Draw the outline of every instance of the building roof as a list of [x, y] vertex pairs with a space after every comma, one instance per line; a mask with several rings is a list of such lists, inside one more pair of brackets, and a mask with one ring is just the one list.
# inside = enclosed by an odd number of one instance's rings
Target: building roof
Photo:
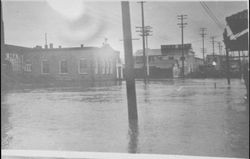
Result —
[[[181, 50], [182, 46], [182, 44], [169, 44], [167, 45], [161, 45], [161, 49], [172, 50]], [[187, 49], [192, 49], [192, 45], [189, 43], [187, 44], [183, 44], [183, 48], [189, 50]]]
[[47, 49], [40, 47], [42, 46], [37, 46], [33, 48], [25, 47], [15, 45], [11, 45], [7, 44], [5, 46], [6, 51], [9, 52], [20, 54], [27, 52], [40, 52], [55, 51], [72, 50], [99, 50], [101, 49], [112, 50], [117, 53], [119, 53], [119, 51], [116, 51], [112, 49], [109, 45], [107, 45], [100, 47], [72, 47], [58, 48], [60, 47], [56, 48], [47, 48]]
[[[151, 56], [157, 56], [162, 55], [161, 50], [162, 49], [147, 49], [144, 51], [148, 51], [148, 55]], [[135, 56], [142, 56], [143, 54], [142, 50], [138, 50], [135, 52]]]
[[[172, 55], [181, 53], [182, 47], [182, 45], [180, 44], [170, 44], [168, 45], [161, 45], [161, 51], [163, 55], [167, 55], [170, 54]], [[190, 43], [186, 43], [188, 44], [183, 44], [183, 46], [184, 54], [188, 53], [192, 53], [194, 54], [193, 50], [192, 49], [192, 44]]]
[[5, 44], [4, 46], [5, 52], [14, 53], [18, 53], [16, 54], [20, 53], [21, 54], [30, 50], [32, 50], [32, 48], [25, 47], [21, 46], [13, 45]]
[[244, 11], [239, 12], [228, 17], [226, 17], [226, 21], [229, 27], [234, 35], [243, 31], [244, 29], [245, 31], [248, 27], [248, 11], [246, 10], [242, 10]]
[[[164, 50], [160, 49], [146, 49], [145, 51], [149, 50], [148, 51], [148, 56], [157, 56], [168, 55], [168, 54], [172, 55], [181, 53], [181, 51], [178, 47], [178, 49], [168, 49], [166, 53], [164, 54], [161, 52]], [[183, 52], [186, 54], [187, 53], [194, 53], [191, 47], [188, 45], [185, 50], [187, 50]], [[137, 50], [134, 55], [135, 56], [142, 56], [143, 54], [142, 50]], [[175, 46], [173, 45], [172, 45], [170, 46]]]
[[68, 47], [54, 48], [55, 47], [51, 48], [45, 48], [47, 49], [43, 48], [35, 48], [37, 47], [33, 48], [33, 50], [46, 51], [54, 51], [69, 50], [86, 50], [101, 49], [98, 47]]
[[197, 60], [204, 60], [202, 58], [196, 57], [194, 58]]
[[228, 25], [228, 26], [224, 31], [223, 35], [224, 39], [224, 42], [227, 48], [231, 51], [248, 50], [248, 11], [246, 10], [242, 10], [244, 11], [239, 12], [228, 17], [226, 17], [226, 21]]

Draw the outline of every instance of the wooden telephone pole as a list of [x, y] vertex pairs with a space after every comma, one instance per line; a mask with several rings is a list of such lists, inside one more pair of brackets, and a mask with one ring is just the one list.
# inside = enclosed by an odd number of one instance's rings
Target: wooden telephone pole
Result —
[[121, 3], [122, 11], [122, 15], [123, 35], [124, 48], [125, 60], [125, 71], [126, 85], [127, 93], [128, 111], [128, 115], [129, 123], [134, 122], [138, 120], [137, 108], [136, 95], [135, 83], [134, 72], [134, 62], [133, 58], [132, 39], [131, 30], [130, 17], [130, 13], [129, 2], [127, 1], [122, 1]]
[[184, 52], [184, 37], [183, 28], [188, 24], [183, 22], [185, 18], [186, 19], [187, 19], [187, 15], [179, 15], [177, 16], [178, 18], [181, 22], [176, 25], [179, 25], [181, 29], [181, 37], [182, 41], [181, 39], [182, 45], [182, 57], [181, 58], [182, 62], [182, 66], [181, 73], [183, 79], [185, 77], [184, 70], [184, 59], [185, 61]]
[[[143, 52], [143, 68], [144, 80], [145, 84], [147, 80], [147, 73], [146, 64], [146, 60], [145, 45], [145, 35], [143, 34], [142, 38]], [[142, 33], [145, 33], [144, 20], [144, 10], [143, 3], [146, 3], [142, 1], [141, 2], [137, 2], [141, 4], [141, 12], [142, 20], [142, 24], [141, 29], [142, 27]]]
[[201, 28], [201, 34], [200, 34], [202, 37], [202, 46], [203, 60], [203, 64], [205, 64], [205, 51], [204, 44], [204, 40], [206, 33], [205, 35], [206, 28]]

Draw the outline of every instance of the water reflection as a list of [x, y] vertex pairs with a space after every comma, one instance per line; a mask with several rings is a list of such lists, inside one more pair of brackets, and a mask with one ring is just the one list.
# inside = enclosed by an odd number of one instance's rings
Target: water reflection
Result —
[[136, 120], [131, 120], [133, 121], [129, 121], [129, 125], [128, 134], [129, 137], [128, 150], [129, 153], [136, 153], [140, 152], [138, 150], [138, 137], [139, 133], [138, 128], [138, 121]]
[[[214, 80], [187, 80], [185, 82], [182, 80], [150, 81], [150, 85], [144, 85], [143, 81], [136, 81], [137, 101], [139, 118], [139, 122], [133, 121], [128, 122], [126, 87], [125, 82], [95, 82], [90, 85], [81, 83], [68, 85], [48, 87], [22, 87], [25, 89], [13, 90], [2, 97], [2, 144], [3, 148], [17, 149], [28, 149], [90, 151], [142, 153], [175, 154], [184, 154], [212, 156], [246, 157], [248, 151], [245, 147], [248, 136], [242, 133], [247, 131], [247, 122], [243, 113], [244, 109], [243, 96], [245, 93], [245, 87], [237, 83], [232, 83], [231, 89], [227, 89], [227, 85], [221, 81], [217, 81], [217, 89], [213, 88]], [[230, 150], [230, 143], [237, 151], [235, 152]], [[237, 137], [238, 133], [242, 136]]]
[[54, 91], [73, 91], [71, 90], [78, 91], [84, 91], [92, 88], [101, 87], [107, 87], [120, 86], [122, 85], [122, 81], [81, 81], [73, 81], [75, 82], [69, 81], [58, 81], [54, 83], [38, 83], [22, 84], [12, 85], [12, 87], [9, 87], [8, 90], [4, 90], [4, 91], [13, 92], [17, 92], [15, 91], [22, 92], [27, 92], [35, 90], [39, 90]]
[[1, 147], [5, 149], [6, 148], [7, 148], [12, 138], [12, 136], [8, 135], [8, 132], [11, 128], [12, 127], [10, 121], [9, 122], [10, 112], [8, 106], [6, 105], [4, 101], [6, 100], [6, 94], [5, 92], [1, 92]]
[[149, 84], [149, 80], [147, 86], [146, 83], [143, 87], [144, 91], [144, 102], [146, 103], [150, 103], [150, 91], [149, 86], [150, 88]]
[[121, 80], [117, 80], [116, 82], [115, 80], [115, 84], [121, 86], [122, 85], [122, 81]]

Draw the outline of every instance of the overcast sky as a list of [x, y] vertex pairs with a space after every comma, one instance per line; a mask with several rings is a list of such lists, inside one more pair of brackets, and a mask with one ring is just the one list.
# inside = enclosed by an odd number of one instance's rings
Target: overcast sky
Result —
[[[101, 46], [106, 36], [108, 43], [115, 49], [121, 52], [123, 57], [123, 50], [122, 33], [121, 2], [92, 2], [73, 0], [69, 1], [65, 0], [23, 1], [11, 1], [5, 0], [3, 3], [3, 15], [5, 34], [5, 40], [7, 44], [11, 44], [30, 47], [38, 45], [44, 46], [45, 42], [45, 31], [48, 36], [48, 43], [53, 43], [56, 48], [59, 44], [63, 47], [80, 46], [81, 43], [87, 46]], [[207, 35], [205, 41], [205, 47], [208, 53], [212, 52], [211, 36], [216, 36], [216, 41], [222, 41], [222, 36], [223, 30], [217, 26], [207, 14], [198, 1], [194, 2], [173, 2], [161, 1], [157, 2], [149, 1], [144, 4], [145, 20], [145, 25], [150, 25], [153, 29], [153, 36], [149, 37], [149, 48], [159, 49], [161, 44], [176, 44], [181, 43], [181, 33], [180, 29], [177, 25], [178, 22], [177, 15], [184, 14], [189, 15], [185, 21], [189, 24], [184, 29], [184, 43], [191, 43], [197, 57], [202, 57], [201, 51], [202, 43], [200, 33], [200, 27], [207, 27]], [[223, 26], [226, 26], [225, 17], [232, 15], [247, 8], [247, 1], [230, 2], [222, 1], [216, 1], [212, 2], [206, 1], [207, 5]], [[140, 38], [135, 30], [135, 26], [141, 26], [141, 11], [140, 4], [134, 1], [130, 3], [131, 25], [133, 38]], [[133, 52], [142, 48], [142, 40], [133, 41]], [[218, 46], [216, 43], [215, 48], [216, 53], [218, 53]]]

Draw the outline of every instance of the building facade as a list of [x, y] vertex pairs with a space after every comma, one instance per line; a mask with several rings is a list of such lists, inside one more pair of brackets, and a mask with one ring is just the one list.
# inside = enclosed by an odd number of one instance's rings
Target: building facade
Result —
[[215, 66], [213, 67], [217, 70], [221, 70], [225, 69], [226, 65], [226, 56], [224, 55], [207, 55], [206, 58], [206, 65], [211, 66]]
[[4, 59], [5, 62], [4, 63], [6, 69], [8, 69], [7, 73], [8, 72], [11, 72], [15, 74], [22, 74], [24, 70], [23, 67], [24, 55], [31, 51], [31, 48], [24, 47], [13, 45], [4, 45], [5, 50]]
[[62, 48], [62, 47], [57, 48], [53, 48], [53, 45], [46, 49], [41, 47], [29, 48], [20, 47], [9, 45], [7, 45], [6, 61], [9, 61], [11, 69], [13, 73], [17, 73], [23, 77], [27, 79], [36, 79], [40, 81], [40, 79], [47, 81], [56, 81], [60, 80], [67, 81], [80, 81], [84, 80], [88, 81], [101, 80], [113, 80], [117, 79], [117, 71], [118, 69], [117, 64], [119, 61], [119, 52], [114, 50], [107, 44], [101, 47], [85, 47], [82, 45], [79, 47]]
[[203, 66], [204, 64], [204, 60], [200, 58], [196, 57], [195, 58], [195, 63], [193, 64], [195, 64], [194, 68], [194, 72], [196, 72], [200, 71], [200, 66]]

